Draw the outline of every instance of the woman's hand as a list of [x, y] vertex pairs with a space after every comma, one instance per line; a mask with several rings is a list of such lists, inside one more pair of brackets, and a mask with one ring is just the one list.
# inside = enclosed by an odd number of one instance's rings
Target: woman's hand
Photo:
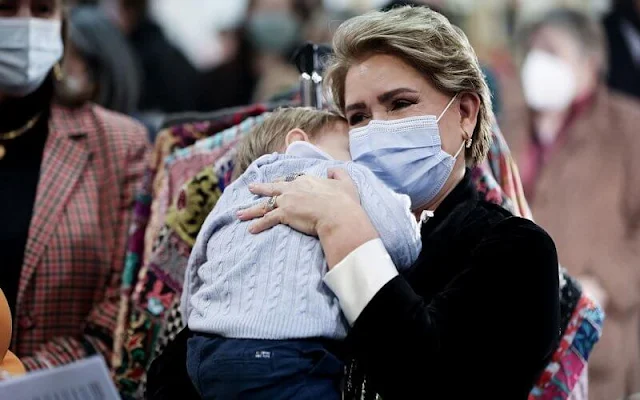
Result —
[[293, 181], [250, 185], [249, 189], [253, 194], [271, 197], [276, 196], [274, 209], [270, 211], [266, 204], [255, 206], [238, 212], [238, 218], [244, 221], [258, 219], [249, 228], [251, 233], [259, 233], [279, 224], [283, 224], [308, 235], [318, 236], [323, 246], [328, 263], [331, 268], [359, 246], [377, 237], [377, 233], [359, 203], [359, 197], [355, 185], [347, 173], [341, 169], [329, 170], [329, 179], [324, 179], [302, 175]]

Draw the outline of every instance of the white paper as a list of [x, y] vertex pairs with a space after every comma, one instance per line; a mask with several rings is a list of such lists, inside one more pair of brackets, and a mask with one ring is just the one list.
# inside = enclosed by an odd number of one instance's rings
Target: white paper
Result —
[[0, 382], [0, 400], [121, 400], [112, 381], [107, 367], [102, 357], [96, 356], [72, 364], [52, 369], [32, 372], [20, 377]]

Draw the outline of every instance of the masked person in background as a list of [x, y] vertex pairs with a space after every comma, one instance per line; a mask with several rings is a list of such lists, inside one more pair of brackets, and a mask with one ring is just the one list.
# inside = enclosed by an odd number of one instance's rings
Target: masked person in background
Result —
[[237, 46], [236, 54], [227, 62], [205, 74], [201, 87], [207, 88], [202, 91], [198, 107], [202, 110], [211, 110], [265, 101], [282, 92], [288, 90], [299, 82], [299, 73], [291, 61], [291, 56], [304, 39], [304, 26], [313, 13], [315, 5], [303, 0], [249, 0], [246, 19], [235, 31]]
[[12, 349], [21, 359], [28, 370], [53, 367], [99, 353], [109, 361], [119, 302], [119, 284], [123, 267], [129, 218], [136, 188], [141, 181], [148, 145], [144, 128], [130, 119], [89, 103], [64, 105], [64, 96], [58, 96], [59, 86], [65, 74], [64, 0], [0, 0], [0, 255], [0, 286], [7, 296], [14, 322]]
[[639, 254], [640, 194], [640, 137], [637, 132], [640, 119], [640, 105], [633, 100], [610, 92], [606, 86], [606, 55], [604, 34], [599, 23], [576, 11], [560, 9], [549, 12], [523, 29], [521, 48], [526, 55], [521, 70], [522, 97], [516, 84], [504, 91], [504, 116], [501, 127], [518, 163], [525, 188], [536, 221], [552, 235], [557, 244], [560, 263], [581, 280], [584, 289], [599, 299], [607, 314], [602, 338], [589, 360], [590, 400], [611, 400], [640, 390], [639, 316], [640, 276]]

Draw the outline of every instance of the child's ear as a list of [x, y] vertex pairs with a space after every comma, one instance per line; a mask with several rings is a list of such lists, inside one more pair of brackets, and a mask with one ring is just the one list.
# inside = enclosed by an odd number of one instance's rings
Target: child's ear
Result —
[[286, 147], [287, 147], [294, 142], [298, 141], [302, 141], [309, 142], [309, 137], [306, 132], [298, 128], [293, 129], [287, 133], [285, 140]]

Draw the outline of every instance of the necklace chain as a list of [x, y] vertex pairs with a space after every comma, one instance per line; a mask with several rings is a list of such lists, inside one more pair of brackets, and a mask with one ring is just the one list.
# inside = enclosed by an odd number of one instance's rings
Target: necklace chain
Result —
[[0, 141], [6, 141], [11, 140], [19, 137], [34, 127], [41, 117], [42, 113], [38, 113], [37, 115], [32, 118], [23, 126], [17, 129], [8, 132], [0, 133]]
[[[21, 136], [25, 133], [33, 128], [40, 119], [43, 113], [39, 113], [29, 120], [25, 125], [20, 128], [8, 132], [0, 133], [0, 141], [7, 141], [15, 139]], [[0, 143], [0, 161], [5, 157], [7, 150], [5, 146]]]

